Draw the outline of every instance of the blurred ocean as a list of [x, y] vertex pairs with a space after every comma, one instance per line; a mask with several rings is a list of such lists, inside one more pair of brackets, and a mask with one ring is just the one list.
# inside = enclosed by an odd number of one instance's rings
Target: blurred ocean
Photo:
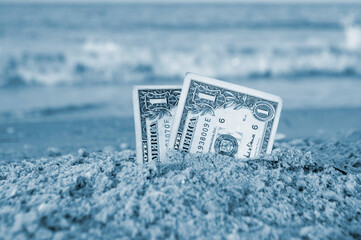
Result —
[[8, 102], [0, 107], [0, 119], [35, 116], [85, 112], [96, 115], [131, 115], [131, 84], [181, 84], [185, 72], [194, 72], [271, 92], [284, 98], [285, 108], [308, 108], [361, 107], [361, 4], [260, 5], [255, 4], [65, 4], [0, 4], [0, 102]]

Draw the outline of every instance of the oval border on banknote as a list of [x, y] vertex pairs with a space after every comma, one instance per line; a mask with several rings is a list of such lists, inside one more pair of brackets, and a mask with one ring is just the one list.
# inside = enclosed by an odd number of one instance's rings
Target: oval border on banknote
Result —
[[[269, 103], [265, 101], [261, 101], [256, 103], [253, 109], [253, 114], [255, 118], [261, 121], [267, 121], [272, 120], [275, 116], [275, 110], [273, 106]], [[264, 113], [267, 112], [267, 114]]]

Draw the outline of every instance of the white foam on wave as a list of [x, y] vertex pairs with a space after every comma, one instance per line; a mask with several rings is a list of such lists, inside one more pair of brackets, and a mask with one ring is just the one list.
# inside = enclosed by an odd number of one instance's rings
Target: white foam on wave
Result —
[[110, 53], [111, 54], [117, 53], [120, 49], [120, 47], [116, 44], [112, 42], [106, 41], [107, 42], [102, 42], [90, 40], [91, 41], [86, 41], [83, 47], [84, 49], [84, 50], [98, 54]]
[[37, 67], [33, 65], [34, 66], [30, 66], [19, 69], [18, 73], [22, 78], [24, 80], [30, 85], [31, 84], [41, 85], [52, 86], [64, 84], [68, 84], [67, 83], [71, 84], [72, 82], [71, 76], [69, 75], [67, 71], [64, 71], [64, 69], [59, 70], [50, 68], [47, 68], [37, 69]]
[[238, 79], [271, 78], [275, 79], [284, 78], [289, 79], [311, 77], [356, 77], [361, 75], [361, 56], [359, 52], [361, 45], [361, 29], [354, 25], [345, 28], [344, 42], [332, 45], [320, 42], [306, 41], [299, 45], [292, 44], [288, 45], [282, 44], [267, 46], [260, 46], [247, 53], [247, 46], [233, 51], [229, 51], [229, 45], [225, 44], [206, 43], [189, 47], [168, 45], [160, 46], [149, 44], [139, 45], [131, 43], [124, 43], [107, 40], [97, 40], [89, 39], [71, 49], [65, 49], [61, 52], [40, 52], [24, 53], [18, 56], [8, 56], [10, 64], [6, 64], [6, 56], [1, 59], [3, 63], [0, 67], [1, 80], [3, 85], [12, 84], [17, 77], [27, 85], [37, 84], [42, 85], [65, 85], [103, 83], [145, 82], [159, 78], [168, 79], [181, 79], [186, 72], [196, 72], [215, 77]]
[[3, 62], [1, 72], [3, 76], [0, 80], [0, 86], [2, 81], [6, 81], [2, 84], [7, 85], [15, 85], [20, 83], [28, 85], [42, 85], [51, 86], [63, 84], [72, 84], [73, 80], [71, 76], [70, 66], [66, 65], [63, 61], [59, 60], [40, 60], [38, 59], [44, 57], [54, 58], [58, 54], [46, 54], [40, 53], [28, 58], [27, 55], [19, 57], [17, 60], [11, 59], [9, 63]]
[[80, 59], [78, 61], [86, 67], [90, 69], [95, 73], [103, 75], [105, 79], [110, 79], [114, 77], [114, 71], [117, 66], [121, 65], [121, 59], [123, 55], [122, 49], [116, 44], [112, 42], [108, 41], [103, 42], [95, 41], [86, 41], [83, 47], [83, 52]]
[[353, 15], [349, 15], [348, 17], [343, 20], [344, 30], [345, 39], [344, 46], [347, 49], [353, 51], [361, 50], [361, 27], [355, 24], [355, 16]]
[[151, 66], [156, 63], [153, 63], [154, 57], [150, 48], [141, 48], [133, 46], [121, 45], [111, 41], [101, 41], [89, 40], [84, 43], [80, 58], [79, 56], [78, 61], [91, 71], [92, 76], [98, 76], [98, 79], [92, 79], [101, 82], [103, 81], [108, 82], [125, 82], [132, 81], [136, 82], [143, 79], [140, 75], [141, 69], [136, 69], [146, 66]]
[[357, 26], [353, 25], [349, 26], [345, 29], [345, 35], [346, 39], [345, 44], [346, 48], [350, 50], [361, 50], [361, 28]]

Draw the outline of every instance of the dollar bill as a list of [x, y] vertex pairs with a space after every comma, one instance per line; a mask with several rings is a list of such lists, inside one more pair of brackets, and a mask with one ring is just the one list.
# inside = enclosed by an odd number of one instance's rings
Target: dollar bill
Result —
[[181, 86], [170, 86], [161, 85], [157, 86], [134, 86], [133, 93], [133, 101], [136, 139], [137, 160], [142, 163], [153, 161], [158, 162], [165, 159], [168, 147], [172, 125], [181, 92]]
[[211, 152], [246, 159], [253, 158], [271, 152], [280, 116], [282, 105], [282, 101], [280, 97], [244, 87], [194, 74], [188, 73], [185, 78], [174, 122], [170, 142], [170, 147], [176, 150], [193, 153], [204, 153]]

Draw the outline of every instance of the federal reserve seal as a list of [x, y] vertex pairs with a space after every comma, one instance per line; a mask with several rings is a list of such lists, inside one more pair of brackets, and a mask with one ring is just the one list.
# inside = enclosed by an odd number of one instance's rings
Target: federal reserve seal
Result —
[[228, 134], [221, 134], [216, 140], [214, 146], [216, 153], [229, 156], [233, 156], [237, 153], [238, 149], [238, 143], [235, 137], [232, 136]]

